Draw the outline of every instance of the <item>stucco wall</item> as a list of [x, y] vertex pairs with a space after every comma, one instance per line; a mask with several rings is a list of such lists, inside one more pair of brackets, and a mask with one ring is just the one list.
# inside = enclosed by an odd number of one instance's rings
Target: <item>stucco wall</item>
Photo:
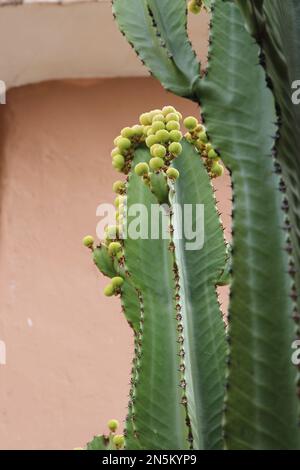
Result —
[[[64, 449], [82, 445], [94, 434], [104, 432], [106, 420], [112, 417], [122, 420], [126, 410], [132, 343], [132, 335], [121, 313], [118, 299], [106, 299], [101, 293], [106, 281], [96, 270], [91, 262], [88, 251], [81, 246], [81, 237], [87, 233], [95, 233], [96, 220], [95, 209], [100, 202], [111, 202], [113, 197], [111, 186], [117, 175], [111, 168], [110, 151], [113, 139], [124, 125], [135, 122], [142, 111], [172, 103], [185, 114], [198, 113], [197, 107], [187, 101], [165, 93], [152, 78], [71, 81], [50, 82], [13, 89], [8, 93], [7, 104], [0, 107], [1, 220], [0, 231], [0, 339], [5, 341], [7, 349], [7, 365], [0, 365], [0, 449]], [[225, 225], [229, 227], [229, 181], [225, 177], [218, 181], [218, 195]], [[224, 288], [222, 296], [226, 303]]]

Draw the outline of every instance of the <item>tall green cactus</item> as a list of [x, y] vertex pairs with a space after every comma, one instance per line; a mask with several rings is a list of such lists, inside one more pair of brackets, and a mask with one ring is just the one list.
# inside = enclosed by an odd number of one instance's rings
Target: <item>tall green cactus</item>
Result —
[[[141, 117], [145, 137], [133, 135], [130, 148], [121, 158], [118, 151], [113, 151], [113, 165], [128, 174], [126, 185], [119, 183], [117, 189], [126, 195], [128, 211], [138, 201], [149, 207], [156, 201], [168, 208], [170, 233], [166, 239], [138, 239], [112, 240], [117, 246], [115, 253], [104, 245], [94, 250], [94, 258], [99, 269], [109, 277], [122, 276], [122, 287], [107, 286], [107, 294], [121, 293], [124, 312], [135, 333], [135, 354], [128, 416], [126, 422], [125, 447], [132, 449], [300, 449], [299, 408], [299, 375], [291, 360], [291, 346], [299, 333], [295, 320], [299, 321], [297, 302], [299, 289], [299, 225], [298, 216], [300, 195], [297, 148], [299, 122], [297, 111], [291, 105], [288, 93], [289, 81], [299, 69], [294, 47], [287, 51], [288, 46], [299, 40], [299, 9], [294, 0], [286, 1], [297, 17], [281, 15], [286, 9], [279, 0], [240, 1], [226, 0], [206, 1], [190, 0], [190, 12], [198, 13], [202, 4], [208, 8], [212, 2], [212, 15], [208, 71], [202, 74], [187, 34], [186, 0], [113, 0], [113, 11], [120, 28], [144, 63], [168, 90], [200, 103], [206, 128], [189, 118], [184, 121], [188, 131], [179, 148], [182, 152], [176, 159], [167, 144], [167, 151], [157, 148], [156, 138], [160, 120], [167, 128], [169, 110], [156, 111]], [[233, 238], [230, 263], [219, 222], [209, 178], [222, 173], [219, 154], [231, 174], [233, 194]], [[186, 249], [186, 240], [175, 237], [182, 225], [180, 210], [186, 204], [203, 204], [205, 209], [205, 242], [202, 248], [194, 252]], [[214, 286], [228, 278], [228, 270], [232, 281], [228, 321], [228, 349]], [[246, 29], [238, 3], [241, 7], [251, 29], [264, 53], [263, 57]], [[165, 160], [149, 173], [149, 167], [154, 168], [153, 156]], [[258, 59], [263, 63], [266, 57], [267, 81]], [[289, 24], [289, 34], [286, 40], [282, 24]], [[276, 105], [268, 86], [274, 90]], [[274, 55], [275, 45], [279, 53]]]

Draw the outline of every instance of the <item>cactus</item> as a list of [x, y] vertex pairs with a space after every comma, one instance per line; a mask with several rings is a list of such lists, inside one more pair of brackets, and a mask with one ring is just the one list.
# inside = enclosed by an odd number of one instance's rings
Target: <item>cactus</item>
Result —
[[[192, 0], [188, 10], [198, 14], [201, 6], [212, 11], [208, 70], [202, 73], [187, 34], [187, 6], [185, 0], [113, 0], [113, 11], [120, 28], [143, 62], [166, 89], [201, 104], [202, 121], [188, 115], [183, 121], [187, 131], [183, 139], [180, 133], [181, 114], [170, 106], [143, 114], [139, 120], [144, 132], [133, 140], [127, 130], [125, 138], [131, 141], [131, 147], [118, 138], [115, 142], [124, 158], [123, 170], [127, 183], [117, 182], [115, 192], [126, 195], [128, 211], [137, 202], [150, 206], [158, 201], [167, 212], [169, 231], [168, 238], [111, 240], [123, 245], [119, 258], [103, 243], [92, 253], [100, 270], [110, 277], [123, 277], [124, 283], [114, 294], [120, 294], [125, 315], [134, 332], [135, 344], [128, 415], [125, 426], [125, 449], [300, 449], [299, 406], [300, 375], [291, 360], [291, 346], [297, 336], [299, 277], [299, 183], [298, 158], [299, 120], [287, 91], [288, 79], [297, 68], [295, 49], [285, 50], [292, 40], [299, 37], [299, 21], [290, 24], [288, 39], [282, 37], [286, 29], [277, 25], [292, 22], [291, 15], [283, 15], [287, 2], [299, 19], [299, 8], [295, 0], [284, 2], [219, 0], [203, 2]], [[220, 157], [230, 172], [233, 192], [233, 241], [230, 247], [224, 242], [210, 180], [224, 173]], [[180, 209], [185, 204], [205, 204], [205, 241], [201, 250], [187, 250], [187, 240], [176, 237], [182, 225]], [[231, 282], [227, 335], [220, 315], [215, 286]], [[245, 27], [241, 10], [246, 17], [250, 30], [260, 44], [261, 52]], [[258, 66], [259, 58], [268, 75]], [[281, 49], [274, 55], [274, 44]]]
[[[133, 331], [135, 339], [135, 356], [133, 361], [129, 407], [125, 427], [125, 449], [222, 449], [222, 433], [221, 424], [225, 376], [225, 328], [218, 302], [215, 286], [225, 268], [227, 255], [222, 226], [216, 209], [213, 188], [211, 182], [212, 175], [206, 154], [182, 138], [180, 144], [180, 152], [173, 152], [171, 135], [166, 139], [159, 128], [154, 135], [158, 135], [156, 143], [150, 145], [145, 133], [127, 149], [126, 183], [122, 190], [126, 200], [128, 230], [135, 217], [130, 214], [130, 208], [139, 203], [146, 207], [149, 233], [157, 229], [156, 219], [152, 222], [151, 211], [153, 207], [163, 210], [168, 232], [162, 230], [156, 238], [139, 238], [127, 236], [124, 240], [115, 235], [108, 245], [106, 239], [93, 249], [93, 258], [100, 271], [111, 279], [109, 294], [120, 295], [124, 313]], [[184, 210], [185, 205], [204, 207], [204, 245], [194, 249], [186, 248], [191, 240], [180, 237], [181, 226], [188, 217]], [[150, 167], [152, 145], [164, 146], [165, 151], [161, 153], [163, 165]], [[162, 191], [158, 184], [153, 184], [153, 177], [158, 177], [166, 192], [165, 202], [159, 206]], [[121, 246], [124, 256], [117, 260], [115, 250], [109, 250], [112, 244]], [[162, 117], [165, 126], [174, 119], [168, 114]], [[191, 222], [194, 227], [199, 213], [193, 213]], [[152, 113], [152, 122], [157, 122], [158, 111]], [[118, 278], [117, 290], [113, 289]], [[143, 115], [141, 121], [148, 122]]]

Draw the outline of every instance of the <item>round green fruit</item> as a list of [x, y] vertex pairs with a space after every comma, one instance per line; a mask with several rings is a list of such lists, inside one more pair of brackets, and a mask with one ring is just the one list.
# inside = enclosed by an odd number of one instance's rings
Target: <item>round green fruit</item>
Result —
[[208, 152], [208, 157], [212, 159], [215, 159], [219, 158], [218, 154], [216, 153], [214, 149], [210, 149]]
[[114, 141], [114, 142], [117, 147], [122, 151], [127, 150], [131, 147], [131, 141], [127, 138], [120, 136]]
[[112, 162], [113, 167], [118, 170], [122, 170], [124, 166], [125, 162], [125, 161], [124, 157], [120, 154], [118, 154], [114, 156]]
[[111, 242], [108, 247], [109, 254], [113, 255], [121, 251], [122, 249], [122, 245], [118, 242]]
[[156, 135], [149, 135], [146, 139], [146, 144], [148, 148], [152, 147], [155, 143], [156, 144], [158, 140]]
[[92, 248], [94, 243], [94, 237], [90, 235], [88, 235], [83, 238], [82, 242], [85, 247]]
[[172, 167], [169, 167], [166, 172], [167, 176], [171, 179], [176, 180], [179, 178], [179, 171], [176, 169]]
[[124, 447], [125, 440], [123, 435], [115, 435], [113, 438], [113, 444], [117, 447], [115, 448], [120, 449]]
[[119, 427], [119, 423], [118, 420], [114, 419], [112, 419], [108, 421], [107, 425], [109, 429], [111, 432], [115, 432], [118, 428]]
[[170, 153], [172, 153], [174, 155], [179, 155], [182, 151], [182, 147], [180, 143], [178, 142], [174, 142], [170, 144], [168, 148]]
[[224, 171], [224, 167], [220, 164], [217, 162], [215, 162], [212, 166], [211, 171], [214, 176], [218, 177], [223, 175]]
[[150, 168], [155, 171], [157, 171], [163, 167], [164, 166], [164, 162], [162, 158], [157, 157], [153, 157], [155, 158], [150, 159], [149, 164]]
[[149, 170], [149, 167], [147, 163], [145, 162], [141, 162], [137, 164], [134, 169], [135, 173], [139, 176], [142, 176], [148, 174]]
[[[157, 144], [156, 143], [155, 147], [151, 153], [154, 157], [164, 158], [166, 154], [166, 149], [163, 145]], [[152, 150], [152, 147], [151, 148]]]
[[164, 143], [169, 141], [170, 139], [170, 135], [168, 131], [166, 130], [160, 130], [156, 132], [155, 136], [157, 140], [155, 141], [158, 142], [162, 142]]
[[175, 121], [179, 122], [179, 117], [177, 113], [169, 113], [166, 117], [166, 119], [165, 117], [166, 122]]
[[179, 130], [180, 129], [180, 125], [178, 121], [173, 120], [172, 122], [172, 120], [170, 121], [166, 124], [166, 129], [169, 131], [175, 130]]
[[197, 126], [198, 124], [198, 120], [194, 117], [190, 116], [184, 119], [184, 125], [189, 131], [193, 131]]
[[181, 141], [182, 137], [183, 137], [181, 131], [177, 130], [174, 130], [170, 131], [170, 137], [173, 142], [177, 142]]
[[160, 130], [165, 129], [165, 124], [161, 121], [155, 121], [154, 123], [153, 121], [152, 127], [151, 125], [153, 133], [155, 133]]
[[118, 276], [111, 278], [111, 282], [114, 287], [114, 288], [118, 288], [122, 286], [124, 282], [124, 279], [122, 277]]
[[115, 292], [114, 289], [113, 285], [111, 283], [109, 284], [105, 287], [103, 292], [105, 296], [111, 297], [110, 296], [114, 295]]
[[162, 109], [162, 113], [165, 117], [166, 116], [171, 113], [176, 113], [176, 109], [172, 106], [164, 106]]
[[125, 183], [119, 180], [117, 181], [115, 181], [112, 188], [114, 192], [118, 194], [122, 194], [125, 191], [126, 187]]

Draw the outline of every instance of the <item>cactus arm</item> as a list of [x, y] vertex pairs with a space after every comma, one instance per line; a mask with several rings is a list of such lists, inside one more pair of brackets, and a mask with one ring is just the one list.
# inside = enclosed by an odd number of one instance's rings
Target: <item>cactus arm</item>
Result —
[[[186, 141], [182, 141], [183, 153], [175, 160], [174, 165], [179, 171], [180, 176], [175, 185], [175, 191], [171, 197], [173, 214], [172, 221], [174, 229], [175, 256], [179, 272], [181, 313], [183, 318], [186, 374], [188, 407], [194, 441], [194, 448], [203, 449], [222, 449], [222, 413], [224, 394], [226, 349], [225, 328], [218, 302], [215, 285], [220, 273], [224, 268], [226, 253], [222, 227], [216, 209], [212, 185], [201, 158], [195, 148]], [[186, 250], [187, 238], [178, 236], [185, 221], [184, 210], [184, 204], [192, 204], [195, 213], [195, 205], [203, 205], [204, 211], [204, 226], [198, 227], [198, 234], [204, 230], [204, 246], [195, 250]], [[176, 211], [182, 214], [182, 224], [181, 217]]]
[[[291, 236], [293, 247], [293, 253], [297, 264], [295, 278], [298, 292], [300, 292], [300, 167], [300, 157], [299, 153], [300, 143], [300, 105], [293, 104], [292, 97], [293, 90], [292, 86], [293, 82], [300, 79], [300, 59], [299, 55], [300, 45], [300, 4], [298, 0], [260, 0], [260, 2], [246, 1], [237, 1], [253, 34], [262, 50], [261, 62], [269, 78], [269, 84], [274, 94], [276, 101], [278, 118], [280, 126], [276, 147], [277, 159], [281, 165], [283, 174], [286, 184], [289, 203], [289, 216], [291, 224]], [[298, 302], [298, 310], [300, 310], [300, 296]]]
[[[132, 0], [128, 3], [123, 0], [113, 0], [113, 12], [119, 27], [142, 61], [161, 82], [165, 88], [179, 95], [188, 97], [193, 99], [194, 94], [193, 89], [193, 85], [199, 77], [199, 65], [187, 39], [186, 28], [186, 5], [185, 0], [165, 0], [163, 2], [143, 0]], [[168, 34], [172, 34], [173, 40], [178, 33], [178, 39], [175, 39], [176, 43], [176, 48], [168, 41], [168, 37], [162, 30], [158, 29], [156, 22], [159, 21], [161, 26], [167, 23], [162, 19], [167, 17], [172, 22], [168, 27]], [[152, 6], [153, 12], [150, 11]]]
[[110, 448], [110, 440], [108, 436], [102, 435], [98, 435], [100, 436], [96, 436], [87, 444], [86, 449], [87, 450], [109, 450]]
[[[179, 386], [181, 377], [179, 370], [180, 363], [177, 327], [175, 315], [175, 289], [172, 268], [172, 255], [168, 248], [170, 240], [141, 239], [131, 240], [130, 233], [124, 243], [126, 264], [135, 284], [141, 292], [141, 299], [143, 307], [142, 324], [142, 335], [140, 342], [139, 368], [134, 393], [134, 411], [133, 422], [137, 438], [143, 449], [186, 449], [190, 447], [187, 439], [189, 430], [185, 422], [185, 407], [181, 403], [183, 392]], [[133, 172], [129, 177], [127, 188], [127, 205], [129, 212], [132, 205], [137, 203], [144, 204], [150, 214], [151, 204], [157, 204], [156, 198]], [[136, 150], [134, 164], [149, 159], [149, 151], [143, 148]], [[130, 227], [131, 218], [129, 213], [128, 217], [128, 227]]]
[[288, 274], [289, 258], [284, 248], [288, 242], [284, 230], [285, 216], [281, 209], [283, 199], [279, 190], [280, 184], [279, 176], [275, 173], [272, 152], [275, 116], [271, 94], [266, 91], [263, 70], [257, 66], [258, 49], [245, 30], [240, 12], [235, 4], [218, 0], [215, 5], [211, 36], [212, 45], [208, 75], [198, 91], [212, 144], [221, 149], [223, 160], [232, 172], [234, 196], [233, 223], [234, 236], [233, 249], [233, 278], [231, 291], [229, 340], [230, 348], [228, 376], [228, 388], [224, 421], [226, 446], [231, 449], [288, 449], [300, 447], [298, 420], [298, 401], [295, 384], [296, 370], [291, 361], [290, 351], [295, 332], [292, 316], [293, 303], [290, 297], [292, 282]]

